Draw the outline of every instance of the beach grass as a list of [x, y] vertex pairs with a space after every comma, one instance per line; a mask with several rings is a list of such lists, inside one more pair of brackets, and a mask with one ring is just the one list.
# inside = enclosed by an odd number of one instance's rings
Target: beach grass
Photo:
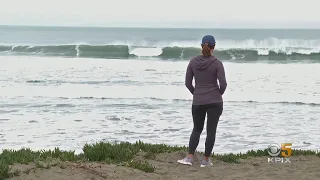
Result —
[[139, 141], [135, 143], [129, 143], [125, 142], [119, 143], [107, 143], [101, 142], [93, 144], [85, 144], [83, 148], [83, 153], [79, 154], [76, 154], [75, 151], [63, 151], [56, 147], [54, 150], [47, 150], [33, 151], [28, 148], [23, 148], [19, 150], [4, 150], [0, 155], [0, 179], [7, 178], [13, 176], [17, 174], [17, 172], [9, 174], [10, 170], [9, 166], [17, 163], [22, 164], [35, 163], [37, 168], [50, 168], [50, 164], [42, 163], [51, 159], [57, 159], [61, 161], [80, 162], [101, 162], [111, 164], [116, 164], [142, 170], [146, 172], [153, 172], [155, 169], [155, 167], [145, 161], [140, 161], [134, 160], [134, 158], [139, 152], [145, 153], [145, 158], [148, 159], [155, 158], [155, 155], [161, 153], [168, 153], [177, 151], [186, 150], [186, 147], [170, 146], [163, 144], [149, 144]]
[[[253, 151], [255, 150], [250, 150], [245, 153], [241, 153], [233, 154], [235, 153], [223, 154], [224, 155], [218, 154], [213, 156], [213, 158], [219, 160], [229, 163], [239, 163], [239, 160], [242, 159], [246, 159], [250, 157], [260, 157], [269, 156], [268, 151], [267, 149], [263, 150], [259, 150]], [[317, 155], [319, 158], [320, 156], [320, 152], [309, 150], [292, 149], [292, 155], [290, 156], [308, 155]]]
[[[34, 151], [28, 148], [23, 148], [19, 150], [4, 150], [0, 155], [0, 179], [8, 178], [13, 176], [17, 176], [21, 173], [18, 171], [11, 172], [10, 165], [17, 164], [24, 164], [35, 163], [37, 168], [49, 169], [52, 166], [60, 166], [61, 168], [65, 168], [63, 164], [55, 163], [49, 163], [53, 161], [85, 162], [97, 162], [111, 164], [117, 164], [117, 165], [129, 167], [141, 170], [148, 173], [154, 172], [156, 167], [146, 161], [149, 159], [155, 159], [157, 154], [162, 153], [168, 153], [181, 151], [186, 152], [188, 147], [170, 146], [163, 144], [150, 144], [139, 141], [135, 143], [122, 142], [118, 143], [101, 142], [93, 144], [85, 144], [83, 148], [83, 153], [77, 154], [73, 151], [64, 151], [59, 149]], [[265, 150], [256, 150], [258, 151], [251, 150], [246, 153], [240, 153], [236, 154], [232, 153], [226, 154], [215, 154], [211, 158], [228, 163], [239, 163], [239, 159], [245, 159], [249, 157], [256, 157], [269, 156], [266, 148]], [[317, 155], [320, 159], [320, 152], [317, 152], [309, 150], [292, 150], [292, 156], [297, 155]], [[143, 153], [144, 160], [136, 160], [135, 158], [139, 153]]]

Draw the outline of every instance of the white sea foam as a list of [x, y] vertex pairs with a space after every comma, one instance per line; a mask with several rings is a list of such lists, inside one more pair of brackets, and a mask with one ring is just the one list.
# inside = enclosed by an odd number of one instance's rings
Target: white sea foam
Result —
[[75, 49], [76, 49], [76, 56], [78, 57], [80, 54], [79, 46], [81, 45], [77, 45]]
[[162, 54], [162, 49], [160, 48], [131, 48], [129, 54], [135, 55], [141, 57], [149, 57], [158, 56]]

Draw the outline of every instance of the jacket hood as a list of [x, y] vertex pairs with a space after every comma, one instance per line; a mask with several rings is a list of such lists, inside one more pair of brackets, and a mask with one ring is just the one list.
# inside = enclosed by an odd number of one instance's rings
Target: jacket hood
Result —
[[209, 57], [199, 56], [200, 57], [196, 58], [196, 63], [195, 61], [196, 67], [197, 69], [202, 70], [203, 70], [210, 66], [210, 64], [216, 61], [217, 59], [213, 56]]

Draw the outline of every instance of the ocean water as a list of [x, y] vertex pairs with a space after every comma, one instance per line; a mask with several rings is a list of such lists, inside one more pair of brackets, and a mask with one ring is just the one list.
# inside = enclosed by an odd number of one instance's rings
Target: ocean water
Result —
[[[224, 62], [228, 85], [224, 98], [224, 111], [218, 126], [214, 151], [219, 153], [234, 152], [244, 152], [251, 149], [267, 148], [270, 143], [293, 142], [293, 148], [320, 150], [320, 30], [263, 30], [183, 29], [72, 28], [52, 27], [20, 27], [0, 26], [0, 149], [18, 149], [22, 147], [29, 147], [35, 149], [46, 149], [58, 147], [79, 152], [85, 143], [93, 143], [99, 141], [123, 141], [134, 142], [138, 140], [153, 143], [164, 143], [172, 145], [187, 145], [192, 128], [191, 104], [192, 96], [184, 85], [184, 77], [187, 64], [191, 57], [200, 53], [199, 45], [202, 35], [213, 34], [217, 40], [216, 56]], [[198, 149], [203, 151], [206, 130], [204, 129]]]

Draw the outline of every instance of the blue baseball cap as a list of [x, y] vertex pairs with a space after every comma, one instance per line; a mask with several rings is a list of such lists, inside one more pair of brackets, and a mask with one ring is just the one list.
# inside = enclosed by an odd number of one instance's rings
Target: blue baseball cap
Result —
[[202, 40], [202, 45], [205, 45], [203, 44], [208, 43], [209, 46], [214, 46], [216, 42], [214, 37], [211, 35], [207, 35], [203, 37]]

